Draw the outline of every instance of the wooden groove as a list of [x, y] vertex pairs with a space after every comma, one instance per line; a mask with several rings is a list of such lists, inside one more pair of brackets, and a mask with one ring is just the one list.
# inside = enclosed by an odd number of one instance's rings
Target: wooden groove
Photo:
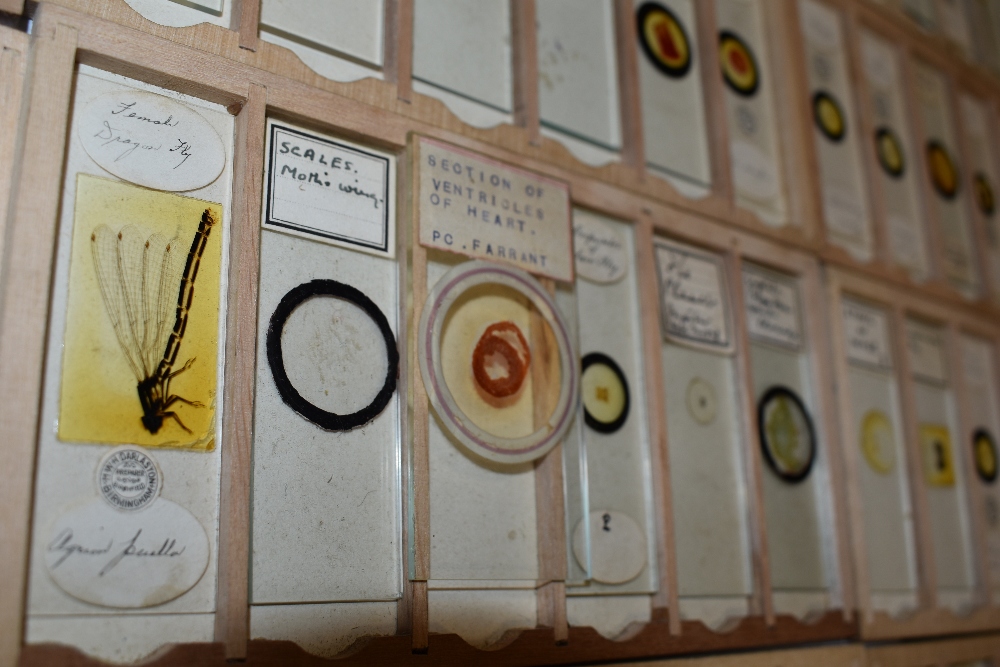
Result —
[[667, 434], [665, 389], [662, 368], [662, 336], [661, 332], [659, 284], [654, 259], [654, 245], [653, 224], [648, 213], [643, 213], [636, 222], [636, 260], [641, 308], [644, 358], [646, 362], [646, 401], [650, 424], [650, 462], [652, 473], [657, 531], [658, 589], [652, 600], [654, 616], [663, 615], [669, 619], [668, 630], [673, 635], [680, 634], [681, 627], [679, 614], [678, 583], [670, 475], [670, 464]]
[[[405, 145], [408, 132], [416, 130], [489, 154], [493, 158], [521, 162], [530, 168], [553, 174], [572, 183], [575, 201], [613, 214], [634, 213], [639, 209], [655, 210], [657, 216], [666, 212], [684, 220], [690, 234], [716, 233], [721, 228], [733, 236], [732, 226], [752, 227], [733, 211], [727, 201], [719, 198], [706, 202], [690, 202], [670, 193], [656, 178], [647, 183], [640, 183], [641, 166], [592, 169], [564, 157], [567, 153], [558, 144], [537, 138], [537, 90], [536, 86], [535, 119], [536, 137], [532, 139], [530, 123], [526, 121], [523, 128], [500, 128], [486, 131], [467, 128], [454, 119], [435, 101], [413, 97], [409, 104], [400, 99], [398, 83], [393, 86], [380, 82], [359, 82], [355, 84], [340, 84], [324, 80], [295, 66], [295, 75], [286, 79], [280, 73], [282, 67], [290, 66], [283, 51], [263, 43], [258, 44], [258, 53], [240, 53], [244, 34], [241, 29], [236, 42], [231, 33], [209, 26], [198, 26], [188, 29], [149, 28], [147, 23], [131, 17], [126, 19], [139, 31], [155, 32], [157, 36], [138, 34], [129, 28], [123, 29], [99, 18], [85, 17], [44, 3], [39, 13], [57, 17], [50, 20], [43, 17], [36, 23], [38, 45], [34, 59], [47, 57], [55, 76], [47, 76], [42, 87], [36, 86], [32, 99], [40, 99], [38, 90], [57, 93], [45, 98], [46, 103], [37, 107], [57, 122], [51, 127], [65, 127], [65, 111], [60, 118], [58, 108], [65, 98], [68, 105], [70, 83], [62, 79], [64, 72], [71, 72], [75, 47], [45, 45], [46, 30], [53, 29], [74, 40], [79, 33], [82, 47], [78, 53], [81, 61], [109, 67], [117, 71], [189, 92], [201, 93], [214, 100], [237, 101], [246, 94], [239, 89], [249, 80], [260, 80], [259, 86], [275, 91], [274, 108], [290, 115], [339, 128], [346, 134], [362, 138], [367, 142], [398, 148]], [[428, 420], [427, 403], [418, 370], [411, 367], [409, 376], [414, 400], [413, 435], [414, 495], [414, 548], [417, 554], [414, 566], [414, 581], [409, 588], [412, 601], [412, 638], [408, 640], [410, 648], [425, 649], [429, 647], [450, 646], [441, 636], [428, 636], [427, 588], [420, 575], [425, 579], [430, 575], [429, 544], [429, 475], [426, 445]], [[0, 320], [0, 363], [0, 387], [17, 386], [19, 392], [25, 392], [15, 407], [29, 406], [27, 412], [15, 412], [7, 405], [0, 406], [0, 417], [15, 416], [22, 436], [31, 430], [31, 437], [15, 440], [12, 450], [19, 459], [13, 469], [19, 475], [27, 465], [27, 473], [17, 483], [29, 485], [18, 498], [30, 500], [31, 458], [27, 451], [33, 452], [36, 423], [27, 424], [26, 415], [34, 414], [37, 422], [37, 405], [31, 405], [41, 394], [39, 388], [32, 394], [32, 383], [39, 384], [41, 357], [37, 358], [38, 366], [29, 372], [24, 372], [33, 359], [30, 354], [25, 357], [17, 356], [18, 370], [9, 370], [2, 367], [16, 355], [8, 345], [7, 330], [13, 326], [6, 315], [9, 310], [20, 307], [4, 300]], [[58, 204], [59, 175], [57, 170], [55, 176], [40, 186], [44, 192], [54, 193], [50, 201], [43, 202], [38, 192], [20, 193], [11, 210], [22, 218], [12, 217], [11, 239], [12, 248], [26, 247], [25, 211], [43, 214], [37, 219], [49, 225], [45, 214]], [[657, 608], [662, 612], [665, 608], [675, 613], [661, 613], [652, 627], [677, 640], [676, 644], [649, 643], [655, 650], [689, 652], [696, 643], [691, 637], [676, 639], [682, 629], [697, 636], [699, 631], [681, 622], [676, 613], [676, 584], [672, 585], [664, 595], [658, 595], [655, 604], [667, 603]], [[915, 295], [923, 295], [942, 307], [954, 297], [954, 292], [934, 286], [919, 288], [879, 267], [862, 268], [848, 259], [834, 257], [832, 253], [823, 259], [831, 258], [831, 264], [847, 268], [857, 275], [878, 275], [879, 279]], [[45, 245], [43, 227], [39, 248], [29, 248], [36, 263], [30, 266], [31, 277], [21, 279], [20, 287], [30, 282], [32, 286], [44, 288], [32, 294], [47, 294], [48, 274], [41, 275], [41, 271], [50, 267], [52, 243]], [[413, 246], [413, 318], [418, 318], [426, 294], [426, 256], [420, 246]], [[753, 243], [766, 238], [773, 243], [776, 256], [812, 249], [807, 243], [791, 234], [754, 230]], [[55, 147], [54, 155], [62, 156], [64, 136], [44, 137], [40, 136], [37, 118], [26, 121], [25, 146]], [[42, 335], [36, 340], [29, 340], [23, 336], [17, 340], [26, 343], [28, 348], [41, 345], [37, 340], [44, 340], [45, 303], [23, 305], [31, 329], [37, 333], [41, 329]], [[948, 317], [958, 317], [958, 313], [976, 318], [990, 328], [989, 317], [996, 317], [997, 310], [975, 313], [978, 304], [965, 302], [948, 311]], [[787, 641], [806, 641], [820, 635], [792, 632], [780, 617], [767, 617], [766, 612], [762, 622], [765, 631], [772, 621], [775, 628], [786, 627], [781, 636]], [[53, 166], [38, 167], [43, 160], [34, 153], [21, 178], [40, 175], [52, 177]], [[908, 626], [903, 620], [884, 625], [889, 637], [912, 633], [914, 627], [927, 628], [915, 621]], [[671, 572], [673, 548], [667, 545], [672, 536], [666, 536], [662, 547], [665, 552], [661, 572]], [[19, 494], [16, 486], [0, 491], [5, 507], [16, 507], [18, 512], [27, 512], [26, 505], [8, 505], [6, 500]], [[550, 644], [557, 635], [529, 631], [523, 643], [514, 642], [519, 646], [532, 646], [531, 641], [544, 636]], [[666, 438], [665, 424], [652, 418], [655, 444], [662, 434], [661, 449], [665, 449]], [[277, 643], [250, 642], [250, 655], [269, 655], [267, 647]], [[753, 645], [715, 641], [721, 635], [712, 633], [712, 650]], [[944, 626], [960, 633], [969, 627], [987, 627], [974, 620], [965, 625], [956, 621]], [[644, 314], [644, 329], [647, 334], [658, 329], [654, 312]], [[0, 622], [0, 651], [5, 649], [10, 626]], [[647, 279], [645, 303], [655, 303], [655, 284]], [[651, 275], [652, 256], [638, 260], [643, 275]], [[650, 222], [641, 227], [642, 238], [653, 238], [652, 212], [648, 214]], [[669, 485], [661, 493], [660, 506], [669, 508]], [[24, 531], [10, 533], [17, 536], [16, 541], [27, 538], [27, 519], [22, 517]], [[6, 384], [8, 380], [22, 380], [18, 372], [24, 373], [29, 383], [18, 385]], [[566, 632], [570, 642], [585, 635], [572, 630]], [[232, 616], [220, 618], [219, 623], [229, 628], [234, 621]], [[576, 654], [578, 659], [597, 659], [593, 655], [613, 655], [599, 652], [592, 655]], [[658, 335], [644, 345], [651, 351], [659, 342]], [[22, 541], [16, 557], [21, 558], [26, 552], [26, 542]], [[648, 657], [647, 653], [626, 653], [626, 657]], [[32, 656], [41, 655], [42, 651], [33, 647], [28, 653]], [[391, 641], [371, 640], [376, 645], [388, 645]], [[212, 50], [227, 51], [222, 57], [211, 54]], [[652, 363], [653, 375], [660, 375], [660, 368]], [[32, 242], [38, 239], [37, 229], [32, 227]], [[224, 497], [231, 497], [232, 487], [226, 492], [224, 480]], [[233, 44], [238, 45], [236, 54], [227, 49]], [[0, 546], [1, 557], [11, 546]], [[19, 614], [22, 604], [9, 607]], [[0, 620], [4, 619], [4, 605], [0, 604]], [[521, 16], [522, 32], [534, 32], [526, 28]], [[28, 265], [28, 260], [19, 260], [18, 267]], [[4, 299], [13, 293], [5, 286]], [[8, 593], [0, 593], [0, 602], [4, 602]], [[220, 596], [223, 572], [220, 561]], [[192, 44], [208, 35], [204, 43]], [[424, 439], [422, 446], [418, 441], [421, 431]], [[901, 379], [905, 386], [909, 381], [909, 376]], [[234, 213], [239, 205], [234, 196]], [[841, 638], [835, 633], [823, 637]], [[206, 63], [212, 66], [212, 72], [205, 69]], [[510, 655], [505, 649], [496, 654]], [[662, 400], [655, 408], [662, 411]], [[93, 7], [101, 3], [93, 2], [87, 5]], [[20, 642], [19, 624], [16, 639]], [[717, 67], [712, 73], [717, 80]], [[11, 452], [4, 452], [0, 457], [8, 456]], [[639, 634], [645, 637], [648, 628]], [[523, 83], [531, 77], [521, 77]], [[227, 581], [234, 578], [227, 573]], [[669, 470], [665, 461], [663, 470]], [[620, 644], [632, 646], [629, 641]], [[945, 71], [954, 72], [950, 66]], [[422, 269], [416, 267], [422, 261]]]
[[843, 289], [837, 275], [826, 275], [829, 326], [835, 385], [839, 389], [836, 393], [836, 406], [839, 417], [839, 431], [842, 437], [841, 454], [847, 486], [846, 490], [847, 510], [850, 520], [850, 535], [855, 604], [862, 623], [868, 623], [872, 617], [867, 551], [867, 540], [864, 528], [864, 506], [861, 490], [860, 460], [854, 442], [855, 425], [857, 421], [852, 409], [848, 393], [849, 387], [847, 348], [844, 329], [841, 325]]
[[259, 28], [261, 5], [262, 0], [233, 0], [231, 20], [231, 29], [238, 34], [238, 48], [253, 52], [257, 51], [261, 41], [259, 37]]
[[916, 407], [914, 380], [906, 343], [906, 310], [897, 302], [890, 308], [890, 337], [899, 388], [901, 414], [903, 418], [904, 448], [906, 453], [908, 477], [914, 528], [919, 600], [922, 609], [936, 609], [938, 592], [926, 481], [924, 474], [918, 424], [919, 416]]
[[[502, 126], [486, 130], [466, 126], [438, 100], [414, 94], [409, 104], [399, 100], [395, 84], [370, 78], [347, 84], [329, 80], [313, 72], [286, 48], [260, 41], [256, 53], [238, 47], [238, 34], [207, 23], [182, 29], [159, 26], [141, 17], [121, 0], [46, 0], [51, 3], [94, 14], [99, 5], [102, 18], [208, 52], [215, 53], [229, 60], [268, 71], [285, 82], [295, 82], [354, 99], [414, 121], [415, 126], [432, 127], [507, 151], [538, 169], [552, 168], [603, 183], [649, 201], [661, 203], [726, 223], [734, 224], [787, 245], [813, 251], [823, 239], [823, 228], [817, 195], [791, 182], [795, 196], [790, 198], [792, 217], [806, 225], [807, 233], [799, 233], [793, 225], [782, 230], [768, 228], [716, 196], [694, 201], [679, 194], [666, 180], [656, 176], [644, 177], [638, 168], [616, 163], [594, 168], [579, 161], [563, 146], [550, 138], [531, 139], [526, 130]], [[815, 159], [807, 95], [785, 92], [795, 110], [782, 121], [789, 135], [797, 134], [796, 126], [803, 130], [804, 141], [795, 141], [804, 157], [794, 161], [793, 174], [805, 176], [815, 173]], [[884, 13], [863, 0], [826, 0], [834, 6], [855, 8], [860, 22], [884, 33], [904, 47], [914, 42], [909, 27], [886, 20]], [[795, 44], [801, 42], [795, 0], [781, 0], [782, 11], [771, 12], [787, 30], [776, 29], [776, 35], [788, 34], [790, 73], [802, 75], [803, 63]], [[890, 267], [844, 259], [840, 265], [919, 289], [924, 288]], [[946, 60], [945, 67], [964, 80], [984, 81], [981, 69]], [[957, 291], [931, 283], [931, 287], [953, 299], [959, 296]], [[992, 79], [981, 87], [1000, 95], [1000, 80]], [[810, 219], [817, 222], [816, 228], [809, 232]], [[1000, 314], [996, 305], [988, 305]]]
[[512, 60], [514, 121], [517, 126], [525, 128], [529, 143], [533, 145], [541, 144], [540, 125], [540, 104], [538, 86], [538, 61], [536, 15], [535, 0], [510, 0]]
[[[0, 27], [0, 99], [4, 99], [4, 104], [0, 106], [0, 127], [16, 129], [21, 115], [26, 65], [28, 58], [28, 50], [29, 38], [27, 34], [10, 28]], [[18, 135], [13, 130], [0, 135], [0, 281], [2, 278], [4, 235], [12, 193], [12, 183]]]
[[705, 109], [709, 151], [711, 188], [713, 193], [728, 204], [730, 210], [735, 209], [733, 181], [731, 163], [729, 130], [727, 118], [727, 105], [719, 61], [718, 36], [716, 21], [715, 2], [696, 2], [695, 11], [696, 29], [698, 37], [698, 55], [700, 59], [699, 73], [701, 78]]
[[736, 399], [740, 425], [743, 464], [747, 490], [747, 517], [752, 548], [752, 569], [754, 584], [751, 609], [754, 615], [762, 615], [769, 626], [774, 623], [775, 615], [773, 601], [770, 562], [766, 524], [758, 422], [753, 379], [750, 364], [750, 354], [742, 280], [743, 262], [737, 245], [725, 254], [732, 327], [735, 340]]
[[416, 323], [412, 321], [411, 305], [405, 295], [412, 294], [412, 284], [410, 247], [412, 242], [410, 221], [412, 216], [411, 188], [413, 184], [410, 160], [407, 152], [397, 153], [396, 168], [396, 226], [397, 298], [397, 347], [400, 355], [398, 393], [400, 477], [399, 510], [401, 533], [399, 542], [402, 584], [401, 597], [396, 604], [396, 631], [400, 636], [413, 634], [413, 588], [407, 575], [411, 567], [413, 544], [413, 525], [410, 520], [410, 505], [409, 490], [413, 482], [411, 437], [413, 425], [410, 420], [410, 399], [412, 395], [411, 370], [416, 365], [416, 357], [412, 355], [411, 338], [416, 329]]
[[919, 155], [918, 159], [913, 162], [920, 171], [919, 183], [928, 243], [929, 272], [931, 280], [947, 285], [944, 273], [942, 254], [943, 242], [940, 213], [934, 199], [935, 195], [929, 179], [929, 168], [925, 151], [919, 148], [925, 146], [928, 138], [926, 129], [918, 107], [914, 68], [915, 64], [909, 51], [901, 50], [900, 71], [903, 88], [903, 97], [905, 106], [909, 111], [908, 115], [913, 134], [913, 143]]
[[[804, 624], [789, 616], [779, 615], [771, 627], [760, 618], [746, 618], [729, 632], [715, 633], [696, 621], [682, 621], [682, 634], [673, 637], [667, 628], [667, 621], [651, 621], [627, 641], [618, 642], [602, 637], [592, 628], [570, 627], [566, 643], [557, 643], [550, 627], [522, 631], [511, 643], [499, 650], [487, 651], [474, 648], [453, 633], [428, 635], [426, 651], [412, 651], [410, 637], [397, 636], [362, 638], [333, 660], [311, 655], [290, 641], [251, 640], [248, 647], [246, 667], [281, 667], [292, 664], [302, 667], [346, 667], [375, 665], [424, 667], [466, 665], [489, 667], [525, 667], [543, 664], [564, 665], [605, 661], [645, 659], [751, 648], [776, 648], [795, 643], [802, 645], [848, 639], [856, 633], [856, 624], [843, 622], [840, 612], [831, 611], [812, 624]], [[146, 663], [143, 667], [222, 667], [228, 664], [218, 644], [185, 644], [168, 649]], [[28, 646], [20, 667], [39, 667], [56, 664], [72, 667], [99, 667], [107, 664], [84, 655], [76, 649], [52, 644]]]
[[977, 426], [970, 409], [970, 398], [965, 376], [960, 328], [952, 322], [946, 326], [946, 362], [949, 369], [949, 383], [952, 388], [957, 409], [958, 430], [954, 447], [958, 457], [965, 492], [962, 500], [970, 520], [973, 569], [975, 574], [974, 603], [980, 607], [991, 604], [989, 561], [989, 547], [987, 537], [988, 526], [984, 514], [983, 505], [984, 493], [977, 474], [973, 448], [967, 446]]
[[869, 139], [875, 136], [875, 125], [871, 106], [872, 96], [862, 59], [860, 33], [855, 9], [851, 6], [846, 13], [845, 35], [846, 39], [849, 77], [856, 96], [856, 104], [861, 136], [867, 139], [861, 141], [862, 161], [867, 174], [867, 182], [873, 222], [873, 239], [874, 259], [876, 263], [887, 266], [893, 264], [888, 235], [887, 207], [882, 178], [879, 173], [876, 142]]
[[646, 168], [644, 136], [642, 121], [641, 94], [639, 83], [636, 24], [634, 16], [634, 0], [615, 0], [613, 4], [619, 101], [622, 137], [622, 162], [636, 169], [640, 178], [644, 178]]
[[797, 0], [778, 0], [763, 3], [770, 11], [771, 24], [777, 37], [787, 42], [784, 51], [786, 58], [783, 70], [784, 74], [782, 91], [786, 100], [784, 106], [785, 112], [777, 117], [787, 125], [789, 139], [783, 142], [783, 151], [791, 166], [793, 178], [789, 180], [789, 187], [793, 193], [789, 198], [790, 215], [799, 220], [807, 227], [807, 236], [820, 245], [826, 244], [826, 224], [822, 202], [822, 188], [819, 175], [819, 160], [815, 143], [815, 131], [812, 120], [811, 96], [805, 57], [806, 48], [800, 25], [799, 6]]
[[62, 180], [65, 132], [52, 130], [68, 126], [78, 32], [74, 27], [44, 20], [40, 15], [33, 38], [26, 77], [30, 113], [23, 114], [19, 126], [20, 143], [13, 164], [17, 164], [11, 184], [12, 197], [6, 227], [0, 283], [0, 422], [3, 426], [3, 445], [0, 449], [0, 467], [6, 475], [0, 491], [0, 561], [5, 565], [4, 583], [0, 588], [0, 664], [9, 665], [16, 661], [22, 639], [27, 583], [35, 457], [39, 423], [50, 289]]
[[246, 102], [236, 117], [230, 247], [229, 285], [226, 336], [222, 448], [220, 480], [218, 579], [216, 598], [215, 639], [224, 644], [226, 657], [230, 659], [244, 659], [249, 638], [249, 561], [254, 403], [255, 399], [260, 230], [266, 115], [266, 88], [253, 83], [249, 86]]
[[407, 343], [409, 354], [409, 386], [412, 413], [409, 475], [412, 489], [411, 526], [412, 562], [408, 564], [410, 595], [411, 649], [417, 652], [427, 651], [429, 630], [428, 581], [431, 571], [431, 543], [429, 430], [430, 424], [429, 403], [417, 359], [417, 328], [428, 293], [427, 250], [419, 244], [419, 189], [414, 180], [419, 158], [418, 145], [415, 140], [409, 146], [407, 177], [404, 187], [404, 199], [409, 202], [410, 222], [408, 226], [410, 249], [409, 255], [412, 310], [408, 316], [410, 334]]
[[858, 603], [851, 530], [852, 516], [849, 493], [851, 481], [845, 458], [851, 441], [847, 434], [851, 431], [842, 432], [837, 416], [838, 401], [835, 389], [838, 384], [836, 366], [839, 353], [834, 342], [837, 320], [833, 304], [823, 288], [822, 267], [817, 263], [810, 263], [801, 277], [803, 304], [813, 304], [812, 314], [809, 307], [805, 308], [805, 329], [808, 333], [812, 372], [812, 386], [819, 405], [823, 407], [819, 422], [820, 442], [825, 443], [830, 501], [833, 515], [834, 552], [836, 556], [836, 582], [833, 606], [840, 606], [848, 620], [855, 615]]
[[386, 81], [396, 85], [398, 100], [409, 103], [412, 95], [413, 22], [414, 18], [414, 9], [413, 0], [385, 0], [385, 17], [383, 69]]
[[[969, 228], [972, 255], [969, 260], [975, 263], [974, 275], [978, 283], [978, 294], [989, 297], [992, 287], [991, 274], [992, 270], [987, 252], [990, 245], [986, 230], [987, 219], [981, 211], [975, 201], [974, 170], [971, 163], [971, 149], [968, 136], [963, 128], [963, 120], [959, 103], [959, 91], [955, 79], [946, 73], [947, 103], [952, 119], [952, 128], [955, 139], [959, 174], [962, 181], [960, 197], [964, 202]], [[984, 109], [987, 137], [992, 135], [988, 109]], [[990, 159], [995, 155], [995, 151], [989, 151], [986, 159]]]

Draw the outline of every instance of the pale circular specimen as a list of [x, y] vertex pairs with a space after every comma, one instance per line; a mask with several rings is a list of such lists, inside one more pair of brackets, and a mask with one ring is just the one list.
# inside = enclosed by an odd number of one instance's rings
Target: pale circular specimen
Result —
[[293, 387], [308, 402], [326, 411], [341, 414], [357, 412], [372, 402], [381, 390], [385, 380], [388, 352], [378, 325], [364, 310], [347, 300], [335, 298], [311, 298], [299, 305], [286, 320], [280, 337], [285, 371]]

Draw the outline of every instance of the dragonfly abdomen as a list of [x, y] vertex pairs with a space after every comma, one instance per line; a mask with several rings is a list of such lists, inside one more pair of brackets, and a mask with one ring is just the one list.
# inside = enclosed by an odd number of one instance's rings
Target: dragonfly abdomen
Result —
[[181, 341], [186, 330], [190, 308], [193, 301], [195, 280], [197, 276], [201, 258], [206, 247], [211, 229], [217, 222], [210, 209], [205, 209], [188, 254], [183, 274], [180, 283], [177, 302], [175, 323], [156, 373], [157, 377], [166, 378], [169, 374], [179, 352]]

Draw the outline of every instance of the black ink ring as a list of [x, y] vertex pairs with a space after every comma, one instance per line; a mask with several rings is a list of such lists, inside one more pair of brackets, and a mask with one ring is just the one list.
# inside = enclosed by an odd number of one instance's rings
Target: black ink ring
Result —
[[581, 379], [590, 365], [603, 365], [610, 369], [618, 379], [622, 386], [624, 397], [624, 402], [620, 413], [612, 422], [605, 422], [597, 419], [584, 407], [584, 418], [587, 425], [594, 430], [606, 434], [612, 433], [620, 429], [627, 419], [630, 407], [630, 399], [628, 385], [625, 375], [616, 362], [607, 355], [597, 352], [593, 352], [583, 356], [582, 361]]
[[[385, 316], [375, 303], [359, 290], [351, 286], [330, 279], [317, 279], [297, 286], [284, 295], [271, 317], [268, 329], [266, 344], [267, 357], [277, 389], [285, 403], [304, 418], [322, 428], [331, 431], [346, 431], [368, 423], [383, 411], [395, 391], [398, 373], [399, 356], [395, 339]], [[362, 309], [377, 324], [385, 343], [387, 354], [387, 367], [384, 385], [369, 405], [354, 413], [341, 415], [326, 411], [312, 404], [300, 395], [290, 381], [285, 370], [281, 345], [281, 337], [285, 323], [293, 311], [304, 302], [315, 297], [334, 297], [350, 302]]]
[[[792, 484], [800, 482], [808, 477], [816, 457], [816, 443], [814, 427], [810, 416], [799, 396], [792, 390], [783, 386], [777, 385], [768, 389], [758, 403], [758, 430], [761, 446], [765, 459], [772, 471], [785, 481]], [[807, 431], [807, 441], [809, 448], [809, 457], [802, 469], [791, 471], [787, 470], [776, 460], [771, 448], [765, 418], [767, 408], [771, 402], [779, 397], [783, 397], [789, 400], [802, 415]]]

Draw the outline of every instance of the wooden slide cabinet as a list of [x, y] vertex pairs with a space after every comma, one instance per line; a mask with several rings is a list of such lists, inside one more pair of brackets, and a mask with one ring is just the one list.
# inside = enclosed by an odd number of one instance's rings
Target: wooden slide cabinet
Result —
[[999, 84], [986, 70], [994, 42], [973, 3], [773, 0], [0, 0], [0, 564], [0, 665], [573, 664], [657, 660], [686, 667], [994, 664], [1000, 654], [1000, 242], [994, 218]]

